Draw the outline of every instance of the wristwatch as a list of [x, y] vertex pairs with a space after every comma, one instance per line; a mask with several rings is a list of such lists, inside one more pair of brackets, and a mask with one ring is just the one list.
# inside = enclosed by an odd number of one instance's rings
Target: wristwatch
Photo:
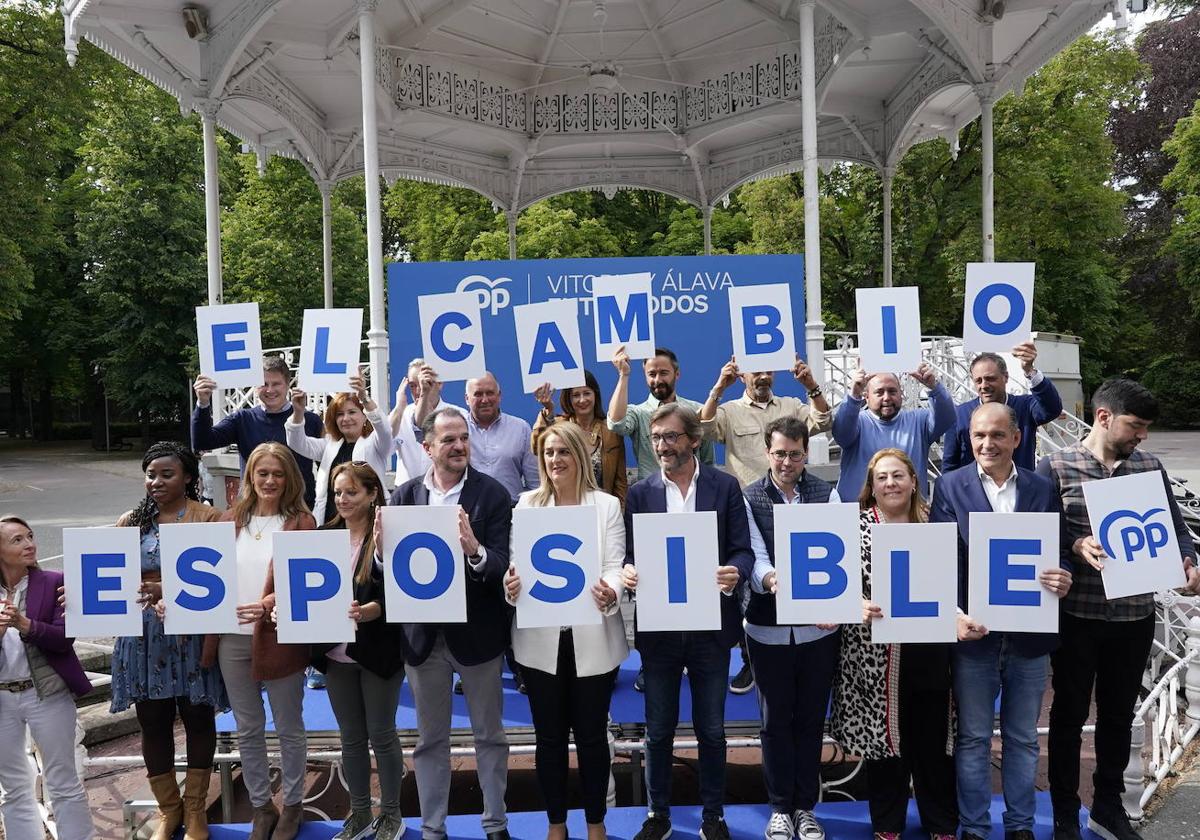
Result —
[[807, 394], [810, 399], [813, 399], [822, 395], [822, 388], [818, 385], [813, 388], [808, 390], [807, 389]]

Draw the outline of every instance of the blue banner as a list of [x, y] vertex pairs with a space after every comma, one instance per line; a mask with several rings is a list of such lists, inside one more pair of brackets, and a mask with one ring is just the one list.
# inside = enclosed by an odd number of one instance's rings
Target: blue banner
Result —
[[[411, 359], [422, 355], [417, 299], [421, 295], [469, 291], [477, 294], [482, 317], [486, 362], [505, 392], [504, 409], [527, 419], [537, 414], [531, 395], [521, 394], [521, 377], [512, 307], [562, 298], [579, 298], [578, 317], [587, 368], [597, 375], [606, 407], [617, 377], [609, 358], [595, 358], [593, 317], [591, 310], [592, 278], [599, 275], [651, 272], [657, 344], [675, 351], [680, 362], [679, 394], [703, 402], [733, 349], [727, 292], [730, 287], [785, 282], [791, 285], [796, 345], [803, 356], [804, 292], [803, 259], [801, 255], [725, 255], [719, 256], [576, 259], [462, 262], [393, 263], [388, 266], [390, 365], [393, 387], [399, 384]], [[631, 404], [644, 400], [648, 392], [636, 361], [629, 394]], [[802, 396], [803, 388], [787, 373], [777, 377], [775, 393]], [[445, 400], [463, 405], [462, 388], [457, 384], [443, 390]], [[738, 398], [743, 390], [737, 384], [726, 393], [726, 399]]]

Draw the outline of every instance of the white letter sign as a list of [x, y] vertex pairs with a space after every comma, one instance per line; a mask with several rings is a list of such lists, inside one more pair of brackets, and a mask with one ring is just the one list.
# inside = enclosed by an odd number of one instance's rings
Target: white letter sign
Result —
[[306, 309], [304, 313], [298, 375], [298, 384], [301, 389], [313, 393], [332, 393], [347, 392], [349, 377], [358, 373], [362, 335], [363, 309]]
[[436, 506], [401, 505], [383, 507], [383, 544], [381, 548], [384, 566], [386, 617], [391, 623], [462, 623], [467, 621], [464, 556], [459, 537], [459, 507], [455, 505]]
[[1086, 482], [1082, 487], [1093, 534], [1108, 555], [1101, 573], [1106, 596], [1109, 600], [1134, 595], [1152, 593], [1185, 585], [1186, 577], [1182, 568], [1182, 557], [1169, 507], [1162, 472], [1155, 471]]
[[896, 287], [892, 288], [856, 288], [856, 303], [860, 358], [863, 369], [872, 372], [892, 372], [897, 373], [915, 371], [921, 363], [921, 333], [919, 291], [917, 287]]
[[640, 513], [633, 516], [633, 534], [638, 582], [637, 627], [639, 631], [708, 631], [721, 629], [721, 596], [715, 573], [720, 563], [716, 512], [709, 511], [690, 513]]
[[585, 384], [582, 349], [577, 317], [579, 305], [575, 299], [562, 299], [513, 307], [513, 311], [522, 376], [523, 390], [532, 394], [543, 382], [548, 382], [555, 388], [579, 387]]
[[830, 504], [775, 504], [774, 509], [774, 553], [777, 576], [776, 612], [778, 624], [858, 623], [862, 616], [862, 578], [858, 503], [834, 503]]
[[94, 638], [142, 635], [142, 607], [136, 602], [141, 581], [140, 533], [137, 527], [115, 528], [63, 528], [63, 559], [64, 587], [66, 594], [65, 629], [67, 637]]
[[307, 644], [352, 642], [355, 638], [355, 624], [347, 614], [353, 598], [353, 560], [350, 555], [350, 537], [348, 529], [317, 531], [281, 531], [273, 533], [273, 566], [277, 608], [278, 642], [286, 644]]
[[796, 348], [793, 326], [790, 287], [787, 283], [740, 286], [727, 289], [731, 326], [733, 354], [736, 358], [740, 369], [744, 371], [772, 371], [789, 369], [795, 364]]
[[601, 623], [602, 617], [592, 596], [591, 588], [600, 578], [599, 523], [596, 506], [542, 507], [514, 508], [512, 527], [512, 559], [521, 578], [522, 589], [516, 603], [517, 628], [573, 626]]
[[230, 634], [240, 632], [236, 611], [238, 602], [236, 540], [235, 524], [230, 522], [164, 524], [160, 526], [160, 549], [163, 599], [165, 603], [164, 631], [168, 635], [199, 634]]
[[219, 388], [240, 388], [261, 385], [263, 381], [261, 334], [258, 303], [246, 303], [196, 307], [197, 328], [200, 374], [215, 380]]
[[442, 382], [480, 378], [486, 371], [479, 296], [471, 291], [421, 296], [417, 298], [424, 359], [435, 369]]
[[652, 358], [654, 354], [655, 340], [652, 294], [652, 275], [648, 272], [624, 275], [601, 275], [593, 279], [592, 311], [594, 315], [596, 361], [608, 362], [617, 348], [623, 345], [630, 359]]
[[872, 621], [872, 643], [948, 643], [957, 640], [957, 526], [953, 523], [899, 523], [874, 525], [872, 529], [871, 600], [882, 608], [883, 617]]
[[1041, 570], [1059, 568], [1060, 518], [1056, 513], [1013, 513], [971, 512], [969, 522], [968, 614], [991, 631], [1056, 633], [1058, 629], [1059, 599], [1043, 587], [1037, 578]]
[[971, 263], [967, 264], [964, 302], [963, 343], [964, 350], [970, 353], [986, 352], [1008, 352], [1016, 345], [1029, 340], [1031, 332], [1035, 263], [991, 263]]

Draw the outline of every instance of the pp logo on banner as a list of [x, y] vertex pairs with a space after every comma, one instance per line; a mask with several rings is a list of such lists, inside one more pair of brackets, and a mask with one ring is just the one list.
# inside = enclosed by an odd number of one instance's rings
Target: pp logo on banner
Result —
[[600, 577], [599, 525], [596, 506], [589, 505], [545, 508], [518, 508], [513, 511], [512, 536], [512, 557], [522, 581], [522, 590], [516, 603], [517, 628], [553, 627], [598, 624], [603, 620], [591, 594], [591, 587]]
[[562, 299], [514, 307], [513, 311], [522, 376], [523, 390], [531, 394], [545, 381], [555, 388], [579, 387], [585, 384], [582, 349], [578, 320], [578, 303], [573, 299]]
[[468, 292], [478, 297], [480, 311], [488, 311], [493, 316], [509, 305], [511, 298], [511, 292], [502, 286], [512, 282], [510, 277], [498, 277], [493, 280], [483, 275], [470, 275], [462, 279], [457, 285], [455, 291], [459, 293]]
[[921, 363], [921, 330], [919, 293], [917, 287], [896, 287], [892, 288], [856, 288], [857, 327], [859, 339], [860, 362], [864, 370], [871, 372], [904, 372], [915, 371]]
[[1031, 332], [1035, 263], [971, 263], [967, 265], [964, 302], [963, 345], [966, 352], [1008, 352], [1012, 347], [1029, 339]]
[[1157, 592], [1186, 585], [1186, 578], [1182, 566], [1182, 558], [1167, 497], [1163, 473], [1155, 471], [1087, 482], [1082, 485], [1093, 534], [1109, 557], [1101, 573], [1107, 599]]
[[197, 331], [200, 374], [214, 380], [219, 388], [241, 388], [261, 385], [263, 380], [261, 334], [258, 303], [246, 303], [196, 307]]
[[653, 310], [652, 274], [645, 272], [626, 275], [601, 275], [593, 279], [593, 306], [595, 333], [595, 357], [598, 362], [607, 362], [618, 348], [623, 345], [630, 359], [652, 358], [656, 347]]
[[873, 643], [921, 643], [954, 642], [957, 638], [957, 526], [953, 523], [899, 523], [895, 524], [875, 524], [872, 528], [872, 600], [882, 608], [883, 617], [872, 621], [871, 638]]
[[786, 283], [733, 287], [728, 290], [733, 353], [743, 371], [772, 371], [792, 368], [796, 355], [790, 289]]
[[481, 315], [478, 296], [470, 291], [421, 296], [417, 299], [423, 351], [426, 362], [434, 368], [443, 382], [479, 378], [486, 372]]
[[459, 507], [402, 505], [383, 507], [383, 543], [381, 547], [384, 565], [385, 601], [388, 621], [411, 623], [462, 623], [467, 621], [464, 557], [459, 536]]

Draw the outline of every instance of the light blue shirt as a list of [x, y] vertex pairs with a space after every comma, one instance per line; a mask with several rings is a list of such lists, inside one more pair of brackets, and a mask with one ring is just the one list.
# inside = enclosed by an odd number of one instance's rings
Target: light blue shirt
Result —
[[471, 467], [501, 483], [509, 493], [514, 504], [522, 492], [538, 488], [540, 483], [536, 456], [532, 453], [531, 444], [532, 431], [530, 425], [523, 419], [501, 412], [493, 423], [485, 429], [477, 424], [473, 416], [468, 413], [467, 418], [471, 451], [470, 463]]

